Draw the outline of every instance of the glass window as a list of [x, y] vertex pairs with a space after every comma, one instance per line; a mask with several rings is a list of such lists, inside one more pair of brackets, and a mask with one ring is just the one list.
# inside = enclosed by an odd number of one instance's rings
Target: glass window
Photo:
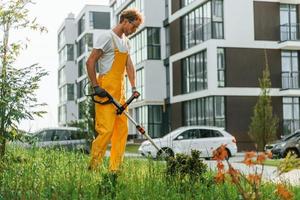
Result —
[[299, 88], [299, 71], [298, 56], [298, 52], [296, 51], [288, 51], [286, 50], [281, 52], [282, 74], [282, 88], [284, 89]]
[[110, 13], [108, 12], [90, 12], [89, 14], [89, 18], [90, 28], [93, 29], [109, 29], [110, 27]]
[[299, 103], [299, 98], [297, 97], [283, 97], [283, 131], [285, 135], [291, 134], [300, 128], [300, 122]]
[[225, 106], [224, 97], [220, 96], [216, 96], [214, 97], [209, 97], [201, 98], [184, 102], [183, 107], [183, 111], [184, 115], [183, 119], [184, 125], [188, 126], [191, 125], [208, 125], [212, 126], [225, 127]]
[[85, 14], [83, 14], [83, 15], [78, 22], [78, 36], [82, 34], [80, 33], [83, 33], [85, 29]]
[[85, 57], [81, 59], [78, 63], [78, 77], [84, 76], [83, 75], [87, 72], [85, 71], [86, 65], [85, 67], [86, 59]]
[[58, 35], [58, 49], [61, 49], [64, 45], [66, 41], [65, 32], [65, 30], [64, 27]]
[[224, 49], [222, 48], [218, 48], [217, 51], [217, 60], [218, 76], [218, 86], [221, 87], [225, 87], [225, 60]]
[[280, 4], [280, 21], [281, 37], [281, 41], [292, 40], [298, 40], [299, 38], [299, 36], [298, 31], [299, 27], [297, 27], [297, 21], [298, 23], [297, 16], [297, 5], [291, 4]]
[[182, 93], [188, 93], [197, 91], [205, 89], [207, 89], [207, 83], [206, 76], [207, 78], [206, 71], [206, 64], [204, 60], [204, 58], [206, 55], [205, 51], [203, 51], [188, 57], [181, 60], [182, 66], [182, 74], [181, 78], [182, 82]]

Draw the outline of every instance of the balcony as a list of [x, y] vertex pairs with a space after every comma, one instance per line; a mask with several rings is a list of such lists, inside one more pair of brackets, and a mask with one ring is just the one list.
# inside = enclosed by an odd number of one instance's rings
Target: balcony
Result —
[[282, 72], [282, 89], [299, 89], [299, 84], [300, 86], [299, 82], [300, 78], [299, 80], [299, 72]]
[[293, 24], [288, 24], [290, 23], [286, 24], [280, 25], [280, 40], [279, 47], [280, 49], [295, 50], [300, 50], [300, 25], [299, 23]]

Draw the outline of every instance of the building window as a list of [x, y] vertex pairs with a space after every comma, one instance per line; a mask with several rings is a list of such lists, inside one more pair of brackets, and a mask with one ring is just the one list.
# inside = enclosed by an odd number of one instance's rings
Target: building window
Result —
[[66, 80], [65, 70], [65, 66], [63, 66], [60, 70], [59, 68], [58, 75], [58, 85], [59, 85], [63, 84]]
[[[140, 69], [136, 71], [136, 87], [137, 91], [141, 94], [138, 100], [142, 100], [145, 99], [145, 95], [144, 82], [144, 68], [140, 68]], [[131, 97], [132, 93], [132, 90], [130, 82], [127, 75], [126, 74], [125, 80], [126, 88], [126, 98], [127, 98]]]
[[83, 14], [83, 16], [79, 19], [78, 24], [78, 36], [80, 36], [82, 32], [83, 33], [85, 29], [85, 14]]
[[181, 19], [181, 32], [182, 36], [181, 38], [182, 48], [185, 49], [189, 48], [202, 42], [212, 38], [217, 39], [223, 39], [223, 0], [212, 0], [203, 4], [185, 15]]
[[67, 84], [67, 100], [69, 101], [73, 101], [74, 99], [74, 84]]
[[78, 103], [78, 116], [79, 120], [82, 119], [83, 119], [85, 110], [84, 107], [85, 109], [85, 103], [86, 102], [82, 101]]
[[196, 0], [180, 0], [180, 6], [181, 8], [186, 6], [195, 1]]
[[182, 93], [189, 93], [201, 90], [207, 89], [207, 84], [206, 55], [206, 51], [203, 51], [188, 57], [181, 60], [182, 64], [182, 75], [181, 79], [183, 83], [182, 88]]
[[63, 49], [59, 52], [59, 64], [62, 65], [67, 61], [73, 61], [74, 59], [74, 46], [72, 44], [68, 44], [66, 45], [65, 45]]
[[58, 35], [58, 49], [61, 49], [64, 45], [66, 41], [65, 33], [65, 29], [62, 29]]
[[84, 97], [85, 95], [86, 92], [87, 94], [88, 87], [85, 87], [88, 81], [86, 77], [85, 79], [84, 79], [77, 83], [77, 97], [78, 99]]
[[225, 127], [225, 108], [224, 97], [222, 96], [215, 96], [211, 97], [208, 97], [196, 99], [189, 101], [184, 102], [183, 106], [184, 112], [184, 125], [188, 126], [191, 125], [207, 125], [212, 126]]
[[283, 51], [281, 52], [282, 76], [282, 88], [285, 89], [299, 88], [299, 69], [298, 56], [298, 52], [296, 51]]
[[137, 64], [145, 60], [150, 59], [158, 59], [158, 61], [161, 57], [160, 54], [160, 28], [146, 28], [140, 32], [130, 39], [131, 47], [131, 57], [134, 64]]
[[283, 131], [284, 135], [286, 135], [292, 133], [300, 128], [300, 122], [299, 103], [299, 97], [283, 97]]
[[148, 55], [148, 59], [160, 59], [160, 28], [147, 28], [147, 43]]
[[299, 28], [297, 22], [298, 24], [297, 15], [298, 17], [297, 10], [297, 5], [291, 4], [280, 4], [280, 21], [281, 37], [281, 41], [291, 40], [295, 40], [299, 39], [299, 35], [298, 30]]
[[[123, 10], [130, 8], [132, 8], [136, 9], [140, 12], [143, 13], [144, 11], [144, 0], [133, 0], [131, 3], [122, 9]], [[124, 5], [122, 4], [126, 2], [123, 0], [119, 0], [123, 2], [119, 4], [117, 0], [117, 4], [116, 9], [117, 9], [122, 5]], [[117, 20], [121, 19], [120, 18], [121, 11], [117, 16]]]
[[218, 86], [221, 87], [225, 87], [225, 59], [224, 48], [217, 48], [217, 62], [218, 78]]
[[66, 118], [67, 114], [66, 115], [67, 110], [66, 109], [66, 105], [61, 105], [63, 106], [59, 106], [58, 109], [58, 122], [60, 123], [64, 123], [66, 122]]
[[136, 108], [135, 109], [136, 117], [137, 121], [139, 121], [142, 127], [146, 128], [145, 129], [151, 137], [156, 138], [163, 136], [162, 135], [162, 106], [158, 105], [151, 105], [147, 106], [144, 106]]
[[84, 76], [83, 75], [87, 72], [85, 70], [86, 64], [85, 66], [86, 60], [86, 59], [84, 56], [78, 63], [78, 77]]
[[89, 23], [90, 29], [109, 29], [110, 27], [110, 13], [108, 12], [90, 12], [89, 15]]
[[81, 56], [84, 53], [91, 51], [93, 47], [93, 34], [89, 33], [85, 34], [78, 42], [77, 47], [77, 57]]

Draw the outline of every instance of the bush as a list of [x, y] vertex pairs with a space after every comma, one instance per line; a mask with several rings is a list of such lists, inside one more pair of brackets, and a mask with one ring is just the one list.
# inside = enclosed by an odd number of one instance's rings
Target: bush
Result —
[[182, 181], [195, 182], [198, 180], [203, 180], [204, 176], [203, 176], [207, 171], [207, 166], [200, 158], [200, 152], [195, 150], [192, 150], [191, 155], [180, 154], [176, 154], [176, 155], [177, 156], [168, 158], [167, 161], [166, 174], [168, 178], [178, 178], [178, 180]]

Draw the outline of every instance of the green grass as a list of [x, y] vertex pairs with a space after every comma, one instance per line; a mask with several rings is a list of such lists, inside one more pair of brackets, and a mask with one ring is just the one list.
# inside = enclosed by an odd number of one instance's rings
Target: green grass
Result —
[[138, 153], [138, 149], [140, 145], [141, 144], [127, 144], [126, 147], [125, 152], [130, 153]]
[[[107, 172], [108, 160], [105, 159], [103, 165], [99, 167], [98, 171], [92, 172], [87, 170], [89, 160], [89, 156], [81, 153], [69, 152], [56, 150], [34, 149], [26, 150], [14, 148], [10, 148], [4, 160], [0, 164], [0, 199], [42, 199], [86, 199], [90, 200], [97, 199], [138, 200], [154, 200], [209, 199], [241, 199], [235, 187], [231, 183], [221, 184], [216, 184], [213, 179], [214, 173], [210, 171], [203, 175], [204, 181], [197, 180], [192, 183], [188, 180], [184, 179], [179, 179], [175, 177], [167, 179], [165, 174], [166, 166], [166, 162], [134, 158], [125, 158], [123, 166], [115, 187], [112, 187], [111, 181], [103, 180]], [[262, 199], [278, 199], [274, 193], [275, 185], [271, 184], [265, 184], [262, 188]], [[300, 189], [294, 188], [296, 199], [300, 199]]]

